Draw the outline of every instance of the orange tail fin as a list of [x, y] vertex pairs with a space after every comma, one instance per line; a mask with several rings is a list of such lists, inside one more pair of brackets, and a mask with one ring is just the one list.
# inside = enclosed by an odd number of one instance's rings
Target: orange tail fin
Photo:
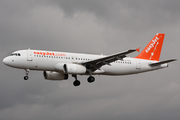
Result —
[[138, 58], [141, 59], [154, 60], [159, 61], [160, 56], [162, 47], [165, 34], [159, 33], [157, 33], [154, 37], [144, 49], [137, 57], [134, 58]]

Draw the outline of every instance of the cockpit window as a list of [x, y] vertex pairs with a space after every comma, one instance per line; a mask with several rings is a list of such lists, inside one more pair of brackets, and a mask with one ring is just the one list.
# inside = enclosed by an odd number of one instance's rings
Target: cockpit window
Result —
[[19, 53], [12, 53], [11, 56], [21, 56], [21, 54]]

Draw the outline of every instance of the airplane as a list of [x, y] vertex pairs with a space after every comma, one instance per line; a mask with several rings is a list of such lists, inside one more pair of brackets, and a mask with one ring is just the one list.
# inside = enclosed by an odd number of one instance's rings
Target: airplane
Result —
[[122, 75], [127, 75], [134, 74], [151, 71], [160, 69], [168, 67], [168, 63], [177, 60], [173, 59], [163, 61], [159, 61], [165, 34], [161, 33], [157, 33], [153, 38], [138, 56], [133, 58], [126, 56], [129, 54], [136, 51], [140, 52], [139, 51], [140, 48], [135, 49], [131, 49], [121, 52], [107, 56], [103, 55], [85, 54], [80, 53], [60, 52], [53, 51], [35, 50], [28, 49], [24, 50], [19, 50], [12, 53], [11, 55], [4, 58], [3, 61], [4, 64], [11, 67], [25, 70], [26, 76], [24, 76], [24, 80], [28, 80], [28, 75], [30, 70], [34, 70], [43, 71], [43, 75], [46, 80], [59, 81], [68, 79], [69, 75], [72, 75], [75, 79], [73, 83], [74, 86], [79, 86], [81, 82], [77, 79], [77, 75], [90, 75], [87, 79], [88, 82], [91, 83], [95, 81], [94, 75], [109, 75], [113, 76]]

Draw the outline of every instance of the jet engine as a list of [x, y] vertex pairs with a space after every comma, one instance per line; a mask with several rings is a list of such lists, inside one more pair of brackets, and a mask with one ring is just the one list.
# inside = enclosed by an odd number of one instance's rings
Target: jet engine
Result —
[[61, 64], [63, 63], [59, 63], [55, 65], [55, 69], [59, 71], [62, 71], [67, 74], [82, 74], [86, 73], [86, 67], [82, 65], [69, 63]]
[[61, 73], [52, 71], [44, 71], [43, 74], [45, 79], [50, 80], [55, 80], [53, 81], [60, 80], [67, 80], [68, 78], [68, 74]]

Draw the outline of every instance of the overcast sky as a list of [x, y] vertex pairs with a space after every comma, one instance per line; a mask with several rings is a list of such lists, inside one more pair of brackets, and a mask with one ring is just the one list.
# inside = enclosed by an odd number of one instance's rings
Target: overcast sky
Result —
[[[129, 0], [0, 0], [0, 58], [1, 60], [14, 51], [27, 48], [60, 51], [100, 54], [110, 54], [123, 51], [128, 49], [141, 47], [141, 51], [147, 45], [157, 32], [161, 32], [166, 34], [160, 60], [164, 60], [174, 58], [180, 59], [179, 53], [180, 37], [180, 0], [137, 0], [133, 1]], [[126, 76], [96, 76], [96, 81], [90, 85], [86, 80], [88, 76], [77, 76], [81, 83], [80, 87], [73, 87], [74, 78], [70, 77], [67, 81], [59, 81], [57, 82], [44, 80], [42, 71], [30, 71], [29, 80], [24, 82], [23, 78], [26, 71], [12, 68], [6, 66], [0, 61], [0, 119], [3, 120], [90, 120], [173, 120], [180, 120], [180, 87], [179, 60], [170, 64], [168, 68], [156, 71], [134, 75]], [[134, 58], [139, 53], [134, 53], [129, 55]]]

